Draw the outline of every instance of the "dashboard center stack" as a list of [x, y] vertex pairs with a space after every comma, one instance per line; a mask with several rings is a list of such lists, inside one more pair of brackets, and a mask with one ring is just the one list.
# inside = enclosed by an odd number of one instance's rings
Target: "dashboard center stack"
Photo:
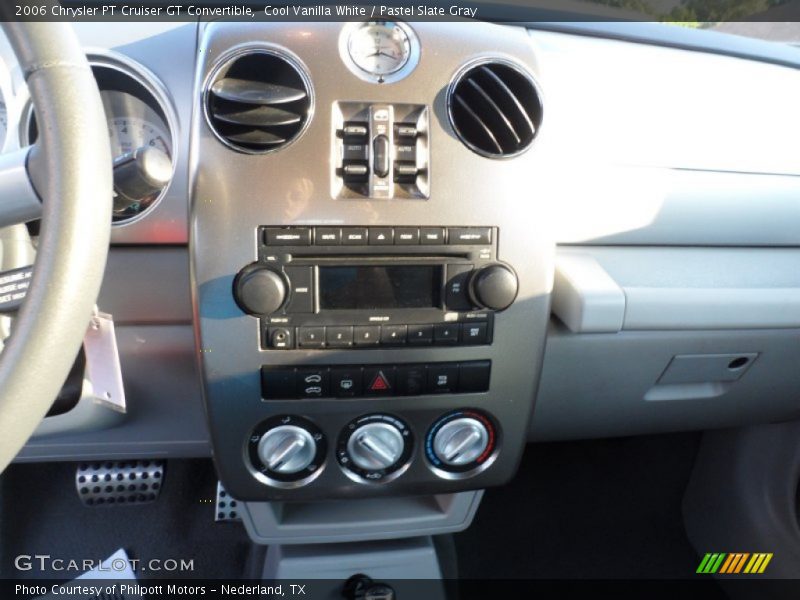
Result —
[[[308, 23], [309, 39], [293, 37], [279, 22], [232, 26], [217, 22], [203, 26], [196, 95], [204, 104], [193, 124], [197, 142], [192, 214], [192, 250], [198, 347], [215, 458], [222, 482], [233, 497], [246, 501], [295, 501], [451, 494], [504, 483], [513, 476], [524, 447], [541, 364], [552, 283], [553, 252], [540, 200], [518, 197], [519, 184], [540, 169], [537, 154], [527, 150], [539, 124], [542, 106], [517, 90], [534, 93], [531, 48], [524, 36], [503, 36], [498, 61], [475, 62], [463, 44], [486, 48], [486, 38], [498, 42], [493, 25], [474, 24], [475, 38], [450, 44], [452, 24], [370, 24]], [[509, 111], [508, 127], [520, 127], [511, 140], [498, 132], [495, 147], [483, 152], [481, 133], [464, 121], [486, 96], [494, 108]], [[371, 57], [370, 44], [380, 44], [385, 56]], [[347, 81], [348, 96], [339, 97], [340, 81]]]

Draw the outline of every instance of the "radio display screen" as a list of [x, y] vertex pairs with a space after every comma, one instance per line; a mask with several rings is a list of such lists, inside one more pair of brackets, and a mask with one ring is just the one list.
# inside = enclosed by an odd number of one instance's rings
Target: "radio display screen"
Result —
[[442, 266], [412, 265], [408, 266], [371, 265], [319, 267], [319, 296], [321, 309], [387, 309], [436, 308], [441, 307]]

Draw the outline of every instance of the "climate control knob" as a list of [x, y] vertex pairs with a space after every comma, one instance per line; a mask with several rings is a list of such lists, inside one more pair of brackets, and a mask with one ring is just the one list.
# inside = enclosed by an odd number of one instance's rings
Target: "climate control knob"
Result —
[[441, 427], [434, 436], [433, 445], [433, 450], [443, 463], [449, 466], [460, 466], [474, 462], [488, 447], [489, 435], [485, 426], [479, 421], [469, 416], [452, 420]]
[[472, 409], [464, 409], [445, 414], [435, 422], [428, 432], [425, 444], [426, 457], [436, 473], [444, 478], [453, 478], [468, 477], [478, 473], [492, 462], [497, 453], [498, 430], [492, 419], [484, 412]]
[[235, 285], [235, 296], [238, 304], [246, 312], [253, 315], [271, 314], [280, 308], [286, 300], [287, 294], [287, 285], [283, 276], [274, 270], [264, 267], [257, 266], [247, 268], [239, 273]]
[[308, 467], [313, 462], [316, 451], [315, 442], [308, 431], [295, 425], [282, 425], [268, 431], [262, 436], [258, 446], [258, 453], [262, 463], [266, 465], [268, 469], [274, 472], [290, 474], [299, 472]]
[[413, 447], [413, 437], [410, 429], [404, 421], [391, 415], [373, 414], [354, 419], [345, 428], [340, 436], [337, 451], [338, 462], [348, 475], [357, 479], [379, 482], [399, 476], [407, 467]]
[[262, 482], [275, 487], [295, 487], [311, 482], [321, 471], [324, 463], [327, 447], [325, 437], [321, 430], [310, 420], [294, 415], [280, 415], [268, 419], [259, 424], [252, 432], [247, 443], [247, 452], [252, 473]]
[[471, 277], [469, 288], [471, 300], [480, 307], [497, 311], [501, 311], [509, 307], [515, 301], [518, 291], [518, 280], [516, 275], [508, 266], [498, 263], [494, 263], [481, 268]]

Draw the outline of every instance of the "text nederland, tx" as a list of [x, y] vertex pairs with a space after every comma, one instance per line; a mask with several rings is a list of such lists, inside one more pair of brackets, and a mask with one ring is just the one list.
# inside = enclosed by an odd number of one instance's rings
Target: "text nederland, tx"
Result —
[[115, 596], [128, 596], [155, 597], [163, 595], [174, 595], [199, 596], [211, 593], [219, 593], [225, 595], [253, 595], [282, 597], [283, 596], [301, 596], [306, 595], [306, 585], [302, 584], [253, 585], [239, 584], [232, 585], [222, 584], [218, 586], [162, 584], [154, 585], [127, 584], [91, 585], [71, 584], [54, 584], [50, 586], [17, 584], [15, 588], [15, 594], [36, 597], [49, 594], [56, 596], [86, 596], [90, 597]]

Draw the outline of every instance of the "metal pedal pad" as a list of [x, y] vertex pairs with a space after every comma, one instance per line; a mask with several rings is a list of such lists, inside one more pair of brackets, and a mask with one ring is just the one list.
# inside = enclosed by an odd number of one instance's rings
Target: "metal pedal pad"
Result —
[[222, 522], [241, 521], [241, 517], [239, 514], [239, 501], [232, 497], [227, 492], [221, 482], [218, 481], [216, 495], [215, 518], [215, 522]]
[[156, 460], [147, 460], [143, 461], [125, 461], [82, 463], [78, 465], [75, 478], [78, 495], [85, 506], [141, 504], [154, 501], [158, 498], [163, 484], [165, 462]]

